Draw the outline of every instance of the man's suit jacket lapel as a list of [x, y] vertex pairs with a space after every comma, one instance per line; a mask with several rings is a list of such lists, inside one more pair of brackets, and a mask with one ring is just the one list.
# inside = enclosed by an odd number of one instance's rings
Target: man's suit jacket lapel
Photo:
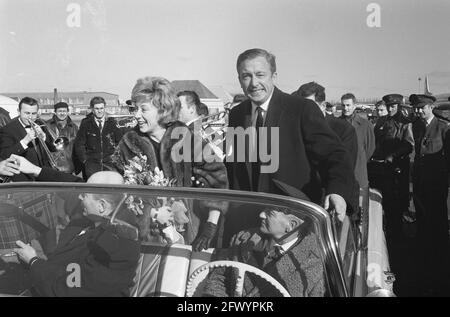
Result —
[[[34, 151], [36, 155], [36, 159], [37, 159], [39, 163], [38, 165], [42, 167], [43, 165], [42, 153], [39, 141], [36, 137], [36, 139], [28, 144], [29, 148], [29, 150]], [[19, 142], [25, 137], [27, 133], [25, 129], [21, 123], [18, 118], [17, 118], [15, 122], [15, 125], [12, 133]]]
[[427, 138], [429, 138], [432, 133], [436, 130], [438, 124], [438, 120], [435, 116], [431, 121], [429, 125], [427, 126], [426, 127], [425, 136], [424, 134], [424, 139]]
[[[273, 155], [276, 153], [272, 153], [271, 144], [271, 137], [272, 139], [271, 128], [274, 127], [279, 128], [279, 124], [280, 118], [285, 106], [283, 102], [282, 93], [278, 88], [274, 87], [274, 91], [268, 107], [266, 117], [263, 125], [267, 130], [267, 151], [266, 155], [269, 154]], [[270, 178], [269, 174], [265, 173], [260, 173], [258, 185], [258, 191], [268, 191], [270, 186]], [[279, 145], [281, 140], [275, 140], [275, 143]]]
[[13, 131], [11, 131], [14, 136], [15, 134], [15, 138], [20, 141], [21, 140], [27, 135], [25, 134], [27, 134], [25, 129], [20, 122], [18, 118], [16, 120], [15, 118], [14, 124]]
[[282, 93], [279, 89], [275, 87], [274, 90], [271, 100], [270, 100], [264, 125], [266, 127], [278, 127], [279, 125], [278, 123], [285, 106], [283, 102]]
[[[97, 137], [98, 135], [101, 139], [102, 132], [99, 127], [97, 123], [97, 119], [95, 117], [91, 117], [90, 119], [91, 131], [96, 131]], [[104, 131], [106, 124], [106, 119], [103, 128]]]
[[[252, 105], [250, 100], [246, 100], [242, 105], [244, 109], [243, 110], [243, 116], [239, 118], [241, 122], [238, 122], [238, 127], [240, 126], [244, 128], [244, 130], [252, 126]], [[248, 162], [245, 163], [245, 168], [248, 176], [248, 180], [251, 186], [252, 165]], [[246, 158], [248, 153], [250, 153], [249, 148], [249, 143], [245, 141], [245, 152]], [[235, 153], [235, 158], [238, 158], [237, 153]], [[236, 151], [236, 145], [237, 147], [236, 141], [234, 145]]]
[[243, 120], [241, 123], [244, 128], [245, 129], [252, 126], [252, 105], [249, 99], [245, 102], [244, 115]]
[[86, 222], [86, 226], [84, 228], [76, 226], [67, 226], [64, 230], [63, 234], [61, 234], [58, 244], [57, 248], [52, 255], [53, 256], [61, 253], [65, 253], [69, 250], [71, 250], [87, 243], [86, 241], [88, 240], [92, 233], [90, 231], [94, 229], [93, 224]]

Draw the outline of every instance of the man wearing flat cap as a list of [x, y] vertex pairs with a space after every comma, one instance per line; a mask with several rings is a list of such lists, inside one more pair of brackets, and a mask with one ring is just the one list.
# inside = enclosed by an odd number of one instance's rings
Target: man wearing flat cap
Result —
[[415, 144], [415, 156], [413, 170], [413, 179], [414, 201], [416, 209], [418, 222], [418, 238], [422, 261], [420, 263], [423, 274], [425, 291], [431, 291], [435, 295], [444, 294], [439, 292], [445, 290], [444, 277], [446, 273], [445, 267], [446, 259], [448, 236], [447, 201], [448, 191], [448, 178], [450, 158], [450, 138], [449, 131], [450, 123], [437, 118], [433, 113], [435, 97], [427, 95], [420, 95], [412, 94], [409, 99], [420, 119], [414, 122], [413, 129]]
[[54, 116], [46, 122], [49, 127], [57, 138], [61, 137], [64, 141], [61, 148], [58, 148], [58, 151], [51, 153], [60, 171], [70, 173], [74, 172], [75, 168], [72, 158], [74, 141], [78, 131], [78, 127], [71, 119], [69, 115], [69, 105], [64, 102], [59, 102], [54, 105]]
[[[376, 187], [381, 190], [383, 197], [383, 206], [386, 216], [386, 224], [388, 244], [389, 244], [401, 237], [402, 220], [402, 214], [408, 211], [409, 207], [409, 170], [410, 160], [409, 156], [412, 152], [414, 147], [414, 141], [412, 131], [412, 125], [408, 119], [404, 117], [399, 108], [403, 103], [403, 96], [399, 94], [389, 94], [382, 98], [386, 105], [388, 113], [387, 117], [377, 126], [376, 140], [376, 147], [371, 164], [370, 170], [382, 169], [382, 178], [378, 184], [372, 184], [376, 181], [371, 179], [371, 187]], [[385, 162], [379, 165], [378, 161]]]

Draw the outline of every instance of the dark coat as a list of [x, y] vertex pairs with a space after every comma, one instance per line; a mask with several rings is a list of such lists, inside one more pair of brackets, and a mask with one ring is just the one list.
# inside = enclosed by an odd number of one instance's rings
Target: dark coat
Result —
[[354, 115], [349, 118], [341, 118], [349, 121], [354, 128], [356, 132], [358, 144], [357, 158], [356, 162], [355, 173], [356, 180], [358, 181], [360, 187], [363, 188], [368, 187], [369, 184], [368, 179], [367, 168], [367, 164], [372, 156], [374, 152], [375, 148], [375, 138], [373, 128], [370, 122], [366, 119], [355, 113]]
[[122, 136], [121, 130], [116, 125], [115, 119], [107, 118], [101, 133], [95, 121], [94, 115], [86, 118], [82, 121], [74, 143], [74, 149], [78, 160], [83, 163], [88, 177], [92, 174], [97, 171], [103, 170], [103, 165], [111, 165], [111, 156], [114, 152], [116, 147]]
[[[9, 158], [11, 154], [14, 154], [25, 157], [30, 162], [40, 167], [45, 166], [49, 167], [50, 165], [48, 158], [39, 141], [35, 138], [36, 149], [30, 141], [27, 149], [24, 150], [20, 142], [27, 134], [25, 129], [20, 122], [18, 118], [16, 118], [0, 129], [0, 159], [5, 159]], [[12, 177], [12, 181], [32, 181], [34, 178], [25, 174], [20, 174]], [[52, 143], [52, 137], [47, 133], [45, 144], [51, 152], [55, 150]], [[42, 163], [40, 162], [37, 151], [39, 151], [43, 161]], [[44, 132], [46, 132], [44, 127]]]
[[418, 242], [422, 257], [421, 269], [424, 273], [423, 279], [427, 284], [436, 286], [442, 283], [442, 276], [445, 276], [447, 269], [444, 250], [448, 247], [448, 213], [447, 209], [448, 187], [448, 179], [450, 168], [450, 124], [435, 117], [427, 127], [423, 120], [417, 120], [413, 125], [415, 144], [415, 156], [413, 168], [413, 181], [414, 201], [416, 209], [418, 228]]
[[418, 120], [413, 124], [413, 128], [415, 141], [415, 156], [413, 170], [413, 182], [415, 185], [415, 193], [423, 190], [433, 192], [435, 187], [446, 187], [448, 182], [448, 174], [450, 170], [450, 124], [440, 119], [434, 117], [427, 127], [423, 120]]
[[[357, 162], [358, 152], [358, 140], [355, 128], [351, 124], [345, 120], [338, 118], [333, 115], [326, 115], [325, 118], [327, 122], [330, 127], [336, 134], [339, 138], [344, 146], [347, 150], [349, 154], [351, 161], [352, 170], [355, 171]], [[355, 181], [353, 187], [353, 195], [351, 200], [347, 201], [350, 205], [353, 211], [359, 210], [359, 202], [360, 190], [359, 185], [357, 181]], [[354, 213], [355, 217], [357, 214], [355, 211]]]
[[[48, 260], [38, 260], [31, 266], [30, 273], [34, 285], [41, 296], [74, 296], [78, 297], [95, 296], [128, 296], [132, 284], [140, 253], [140, 243], [124, 235], [114, 227], [105, 223], [95, 227], [91, 221], [85, 218], [72, 221], [61, 233], [58, 245], [55, 251], [48, 256]], [[79, 265], [80, 269], [81, 287], [69, 287], [70, 274], [75, 271], [67, 266], [74, 263]]]
[[[387, 219], [386, 223], [395, 223], [394, 227], [387, 224], [387, 228], [391, 227], [393, 232], [399, 232], [401, 224], [401, 213], [408, 209], [410, 199], [409, 195], [410, 157], [414, 147], [414, 140], [412, 132], [412, 125], [409, 120], [399, 111], [393, 116], [386, 116], [379, 119], [375, 127], [375, 137], [376, 147], [373, 155], [373, 159], [378, 160], [385, 160], [388, 156], [393, 156], [393, 164], [380, 164], [376, 162], [371, 162], [369, 167], [371, 171], [371, 187], [381, 189], [383, 197], [383, 207], [386, 211]], [[392, 217], [392, 221], [388, 219]]]
[[[415, 144], [415, 162], [424, 163], [428, 160], [429, 164], [427, 164], [435, 170], [434, 175], [437, 176], [440, 174], [445, 173], [449, 171], [450, 155], [449, 141], [447, 134], [449, 131], [450, 124], [443, 120], [434, 117], [427, 127], [423, 120], [418, 120], [414, 122], [413, 129]], [[431, 162], [432, 159], [434, 163]]]
[[72, 121], [70, 117], [67, 117], [67, 123], [63, 128], [59, 123], [55, 114], [51, 119], [47, 121], [47, 124], [52, 131], [56, 137], [67, 137], [68, 141], [64, 146], [63, 150], [53, 153], [53, 156], [60, 170], [70, 173], [74, 172], [74, 164], [72, 160], [73, 147], [74, 143], [78, 130], [78, 126]]
[[409, 159], [408, 155], [413, 151], [414, 145], [414, 140], [412, 130], [412, 126], [409, 120], [403, 116], [399, 111], [393, 116], [386, 116], [379, 119], [375, 127], [375, 132], [374, 130], [376, 147], [373, 156], [376, 159], [384, 160], [390, 155], [394, 156], [394, 160]]
[[434, 202], [438, 204], [435, 206], [430, 206], [426, 209], [437, 211], [439, 205], [442, 207], [447, 205], [442, 200], [446, 201], [448, 181], [448, 174], [450, 170], [450, 124], [435, 117], [427, 127], [423, 120], [418, 120], [413, 124], [413, 128], [415, 141], [415, 156], [413, 170], [413, 175], [414, 191], [417, 196], [423, 193], [435, 196]]
[[[131, 131], [125, 134], [119, 143], [117, 152], [119, 159], [115, 163], [116, 169], [123, 174], [123, 163], [127, 164], [129, 160], [140, 154], [146, 155], [148, 163], [152, 171], [158, 166], [158, 161], [157, 156], [159, 156], [161, 167], [165, 177], [171, 179], [176, 179], [176, 187], [192, 187], [192, 183], [191, 176], [195, 176], [193, 173], [193, 167], [206, 170], [208, 171], [210, 178], [204, 182], [206, 188], [220, 188], [224, 189], [228, 188], [228, 182], [225, 165], [221, 162], [205, 162], [193, 163], [194, 159], [192, 156], [190, 161], [175, 162], [171, 157], [175, 145], [183, 141], [187, 135], [192, 136], [192, 145], [197, 144], [193, 141], [194, 135], [189, 133], [183, 136], [173, 133], [174, 129], [179, 128], [186, 129], [182, 131], [189, 132], [188, 127], [180, 122], [175, 122], [168, 126], [165, 133], [160, 142], [160, 152], [157, 153], [148, 135], [140, 132], [138, 127]], [[222, 201], [211, 201], [201, 200], [195, 209], [192, 200], [186, 200], [185, 204], [188, 210], [189, 224], [184, 236], [187, 243], [191, 243], [198, 233], [201, 222], [207, 215], [207, 210], [212, 209], [218, 210], [225, 214], [228, 204]], [[196, 152], [193, 148], [192, 155]], [[199, 145], [202, 146], [201, 140]]]
[[[245, 263], [261, 269], [273, 277], [284, 286], [292, 297], [323, 297], [325, 293], [325, 279], [323, 263], [317, 240], [319, 238], [312, 232], [299, 237], [298, 241], [280, 257], [276, 258], [271, 257], [270, 251], [274, 244], [273, 240], [261, 234], [258, 229], [239, 232], [232, 240], [232, 244], [225, 259]], [[218, 268], [213, 270], [206, 282], [204, 293], [210, 296], [219, 297], [227, 297], [231, 295], [237, 280], [237, 271], [225, 268]], [[244, 296], [248, 297], [261, 296], [265, 297], [280, 296], [272, 287], [267, 288], [265, 283], [246, 275], [244, 282]]]
[[7, 111], [1, 107], [0, 108], [0, 127], [4, 126], [11, 121], [11, 119], [8, 111]]
[[339, 138], [344, 146], [347, 150], [350, 156], [351, 164], [354, 170], [356, 164], [357, 157], [358, 151], [358, 141], [357, 137], [356, 132], [352, 125], [346, 121], [340, 119], [331, 114], [332, 115], [326, 114], [325, 118], [327, 122], [330, 127], [336, 134]]
[[[233, 149], [234, 163], [227, 158], [227, 166], [230, 185], [231, 189], [249, 190], [279, 194], [285, 194], [276, 184], [273, 180], [278, 180], [296, 188], [304, 193], [314, 202], [318, 203], [322, 195], [322, 184], [326, 194], [334, 193], [342, 196], [347, 202], [351, 201], [354, 181], [353, 171], [350, 158], [348, 153], [334, 132], [330, 129], [318, 107], [313, 101], [295, 97], [287, 94], [275, 88], [270, 102], [265, 120], [264, 127], [274, 127], [279, 128], [279, 139], [275, 143], [279, 148], [279, 169], [273, 173], [260, 173], [258, 186], [252, 188], [251, 181], [251, 168], [249, 162], [237, 162], [235, 151]], [[229, 127], [241, 127], [245, 129], [251, 125], [251, 101], [247, 100], [232, 109], [229, 116]], [[323, 184], [319, 182], [316, 176], [319, 171]]]

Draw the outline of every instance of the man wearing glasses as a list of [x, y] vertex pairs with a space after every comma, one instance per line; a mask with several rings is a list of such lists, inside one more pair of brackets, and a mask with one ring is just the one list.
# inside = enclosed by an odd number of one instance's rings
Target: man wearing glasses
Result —
[[106, 117], [105, 107], [106, 103], [103, 97], [93, 97], [90, 102], [90, 107], [93, 114], [82, 121], [75, 140], [74, 149], [77, 157], [83, 166], [83, 177], [86, 181], [95, 172], [107, 170], [112, 170], [111, 166], [112, 156], [116, 147], [122, 136], [121, 128], [118, 128], [114, 119]]

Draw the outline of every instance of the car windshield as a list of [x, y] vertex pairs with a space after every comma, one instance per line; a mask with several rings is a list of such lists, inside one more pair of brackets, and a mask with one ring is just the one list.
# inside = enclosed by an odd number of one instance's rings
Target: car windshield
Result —
[[[13, 183], [0, 186], [0, 293], [6, 295], [57, 295], [58, 289], [66, 289], [63, 294], [87, 295], [83, 293], [69, 293], [90, 283], [84, 280], [85, 267], [102, 266], [101, 275], [95, 270], [90, 279], [95, 288], [103, 283], [104, 265], [116, 275], [124, 274], [121, 265], [128, 260], [121, 253], [122, 239], [131, 245], [139, 244], [139, 257], [134, 265], [132, 282], [126, 287], [130, 296], [233, 296], [237, 286], [236, 280], [241, 269], [233, 264], [237, 262], [249, 265], [239, 296], [280, 296], [283, 292], [267, 279], [273, 278], [292, 296], [327, 296], [346, 295], [337, 249], [333, 241], [330, 219], [324, 210], [313, 204], [292, 198], [273, 195], [224, 190], [108, 185], [38, 183]], [[31, 245], [36, 251], [37, 257], [52, 265], [48, 292], [34, 289], [27, 268], [14, 251], [18, 240]], [[193, 250], [192, 245], [198, 231], [203, 231], [208, 222], [205, 207], [225, 205], [227, 212], [220, 219], [216, 229], [218, 233], [209, 243], [209, 248], [199, 251]], [[100, 236], [88, 236], [99, 225], [111, 231], [118, 242], [114, 247], [102, 247]], [[223, 268], [212, 266], [205, 269], [204, 265], [215, 261], [226, 261]], [[78, 284], [75, 268], [80, 267], [81, 280]], [[79, 241], [80, 250], [73, 249], [74, 241]], [[227, 281], [225, 287], [216, 281]], [[106, 217], [101, 213], [110, 210]], [[86, 235], [88, 241], [81, 242]], [[96, 256], [90, 257], [90, 251]]]

